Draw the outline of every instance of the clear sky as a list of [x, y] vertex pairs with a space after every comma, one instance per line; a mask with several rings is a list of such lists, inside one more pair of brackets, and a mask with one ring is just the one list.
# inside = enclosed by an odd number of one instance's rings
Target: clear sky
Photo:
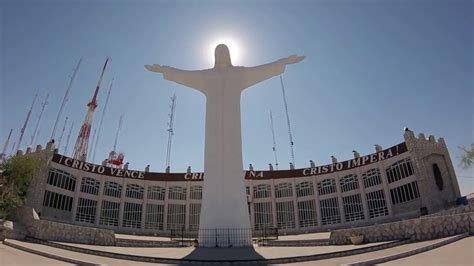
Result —
[[[2, 148], [11, 127], [14, 131], [10, 145], [19, 138], [20, 131], [35, 93], [40, 95], [24, 137], [23, 148], [29, 142], [45, 93], [50, 92], [50, 100], [43, 117], [39, 142], [44, 145], [48, 140], [71, 73], [79, 58], [83, 59], [58, 129], [57, 140], [66, 116], [75, 123], [69, 147], [69, 155], [72, 150], [106, 56], [112, 57], [98, 99], [93, 128], [97, 128], [111, 78], [115, 80], [97, 151], [96, 164], [104, 159], [112, 148], [120, 114], [124, 114], [124, 124], [118, 140], [119, 151], [124, 151], [132, 169], [142, 169], [149, 163], [152, 171], [163, 171], [165, 167], [168, 117], [170, 97], [176, 92], [177, 101], [171, 163], [172, 171], [184, 172], [189, 164], [196, 171], [203, 170], [205, 97], [198, 92], [164, 80], [160, 75], [145, 71], [143, 65], [157, 63], [184, 69], [212, 68], [211, 54], [213, 45], [220, 40], [230, 40], [231, 55], [238, 47], [239, 57], [234, 60], [234, 65], [255, 66], [294, 54], [307, 55], [306, 61], [287, 67], [284, 78], [294, 140], [296, 168], [306, 167], [310, 158], [319, 165], [329, 163], [331, 154], [342, 160], [351, 159], [354, 148], [362, 154], [372, 153], [374, 143], [387, 147], [403, 142], [403, 128], [408, 127], [414, 131], [445, 138], [455, 167], [463, 194], [474, 191], [474, 169], [462, 170], [459, 166], [460, 146], [468, 146], [474, 141], [473, 76], [474, 49], [473, 36], [473, 1], [233, 1], [4, 1], [0, 2], [0, 144]], [[255, 169], [266, 169], [273, 159], [269, 112], [273, 111], [280, 169], [286, 169], [291, 158], [282, 94], [278, 77], [274, 78], [246, 90], [242, 96], [242, 128], [244, 165], [253, 164]]]

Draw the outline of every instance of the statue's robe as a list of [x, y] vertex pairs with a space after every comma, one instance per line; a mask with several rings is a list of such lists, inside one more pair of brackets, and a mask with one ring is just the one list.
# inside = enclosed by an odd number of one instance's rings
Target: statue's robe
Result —
[[[241, 92], [245, 89], [260, 82], [283, 73], [285, 69], [285, 63], [280, 60], [273, 63], [254, 67], [236, 67], [232, 66], [216, 67], [211, 69], [194, 71], [188, 71], [167, 67], [163, 67], [164, 78], [197, 90], [206, 95], [205, 155], [203, 192], [200, 218], [199, 235], [200, 246], [215, 246], [216, 241], [221, 242], [225, 245], [229, 241], [228, 237], [217, 238], [207, 229], [236, 229], [231, 231], [236, 232], [251, 228], [245, 187], [242, 157], [242, 151], [240, 106]], [[249, 237], [233, 237], [230, 244], [234, 246], [248, 245]]]

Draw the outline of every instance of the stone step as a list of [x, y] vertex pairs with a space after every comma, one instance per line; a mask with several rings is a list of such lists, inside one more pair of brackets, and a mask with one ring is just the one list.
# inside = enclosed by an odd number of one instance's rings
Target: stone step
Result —
[[[181, 250], [189, 252], [187, 255], [181, 252], [182, 256], [176, 256], [172, 258], [166, 257], [169, 252], [164, 253], [162, 248], [161, 253], [162, 257], [157, 253], [158, 249], [149, 248], [125, 248], [105, 246], [92, 246], [76, 244], [53, 242], [35, 239], [30, 239], [35, 243], [58, 249], [98, 256], [124, 260], [170, 264], [185, 263], [229, 263], [246, 264], [250, 263], [255, 264], [270, 264], [289, 263], [320, 260], [349, 256], [390, 248], [410, 243], [410, 240], [405, 240], [381, 243], [382, 244], [369, 244], [360, 246], [339, 246], [325, 247], [324, 252], [317, 254], [317, 250], [313, 250], [305, 254], [297, 251], [295, 247], [291, 247], [295, 252], [294, 256], [281, 255], [281, 247], [262, 247], [258, 249], [260, 252], [267, 253], [274, 253], [271, 257], [266, 258], [258, 254], [251, 248], [246, 250], [250, 251], [237, 256], [233, 253], [238, 252], [239, 248], [232, 249], [226, 248], [212, 248], [192, 249], [188, 248], [184, 249], [166, 249], [176, 254], [176, 250]], [[245, 254], [255, 254], [259, 256], [246, 257]], [[330, 250], [338, 250], [333, 252]]]
[[346, 266], [367, 266], [379, 264], [411, 256], [424, 252], [446, 245], [452, 243], [469, 236], [469, 232], [447, 238], [441, 241], [428, 245], [423, 246], [410, 250], [398, 253], [385, 256], [357, 262], [342, 265]]
[[126, 239], [116, 238], [116, 246], [125, 247], [176, 247], [189, 246], [189, 244], [187, 243], [181, 243], [178, 241], [164, 241], [148, 240], [130, 239]]
[[[118, 266], [130, 265], [132, 260], [134, 265], [150, 265], [144, 262], [187, 265], [206, 264], [220, 265], [224, 263], [230, 263], [234, 265], [261, 265], [287, 263], [306, 262], [305, 265], [312, 265], [312, 261], [321, 260], [317, 263], [334, 266], [359, 261], [379, 258], [422, 248], [431, 248], [435, 245], [448, 239], [441, 239], [419, 242], [412, 242], [408, 240], [377, 244], [367, 244], [360, 248], [356, 246], [295, 247], [261, 247], [247, 250], [236, 248], [204, 248], [200, 249], [184, 248], [175, 249], [143, 248], [125, 248], [109, 246], [93, 246], [85, 252], [77, 250], [72, 251], [61, 248], [54, 247], [49, 244], [59, 244], [54, 242], [49, 242], [48, 245], [12, 240], [8, 241], [31, 249], [35, 249], [67, 259], [92, 262], [96, 265], [103, 264]], [[89, 245], [67, 244], [71, 246], [78, 246], [83, 247]], [[48, 241], [39, 240], [38, 242], [44, 243]], [[250, 256], [249, 252], [253, 252], [254, 256]], [[109, 251], [116, 249], [116, 253]], [[305, 252], [301, 252], [304, 248]]]
[[264, 246], [275, 246], [273, 247], [282, 246], [325, 246], [329, 245], [329, 239], [306, 239], [304, 240], [277, 240], [269, 241], [264, 243]]

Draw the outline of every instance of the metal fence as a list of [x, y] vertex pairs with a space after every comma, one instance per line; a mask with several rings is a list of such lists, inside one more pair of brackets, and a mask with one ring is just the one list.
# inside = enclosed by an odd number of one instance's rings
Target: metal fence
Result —
[[246, 229], [224, 228], [189, 230], [183, 229], [170, 229], [170, 239], [174, 241], [179, 241], [184, 246], [195, 245], [198, 238], [201, 243], [198, 245], [209, 247], [226, 247], [247, 246], [251, 246], [252, 242], [256, 242], [260, 245], [265, 245], [265, 242], [269, 240], [278, 240], [278, 228], [267, 228], [259, 230]]

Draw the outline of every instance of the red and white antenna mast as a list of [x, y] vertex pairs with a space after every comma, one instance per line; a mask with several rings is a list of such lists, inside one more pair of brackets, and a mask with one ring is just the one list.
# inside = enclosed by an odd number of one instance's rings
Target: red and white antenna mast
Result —
[[96, 152], [102, 127], [103, 121], [108, 103], [112, 87], [114, 79], [113, 78], [110, 84], [103, 110], [102, 111], [100, 122], [98, 128], [97, 134], [95, 140], [95, 142], [93, 142], [93, 146], [94, 146], [92, 154], [92, 161], [90, 162], [94, 163], [95, 159]]
[[55, 136], [56, 130], [58, 124], [62, 113], [66, 103], [67, 103], [68, 99], [68, 96], [73, 83], [75, 77], [82, 61], [82, 59], [80, 59], [75, 69], [74, 69], [64, 96], [54, 125], [51, 137], [51, 140], [53, 140]]
[[35, 138], [37, 134], [41, 119], [45, 108], [48, 103], [49, 94], [48, 92], [45, 99], [42, 103], [42, 108], [38, 117], [38, 119], [33, 133], [31, 137], [30, 146], [33, 146]]
[[80, 130], [74, 149], [74, 153], [73, 158], [82, 161], [86, 161], [87, 157], [87, 153], [90, 133], [92, 124], [94, 111], [97, 106], [97, 97], [98, 93], [103, 77], [105, 71], [109, 60], [109, 58], [107, 58], [104, 65], [96, 87], [96, 89], [92, 99], [88, 104], [88, 110], [83, 124]]
[[17, 146], [16, 150], [18, 151], [20, 148], [21, 144], [28, 122], [31, 115], [32, 110], [37, 98], [37, 94], [36, 93], [33, 102], [29, 111], [28, 111], [26, 119], [23, 126], [21, 130], [21, 132], [19, 140], [17, 144]]
[[6, 151], [9, 143], [13, 128], [12, 128], [9, 133], [8, 137], [2, 150], [2, 153], [0, 153], [0, 162], [3, 162], [6, 158]]

